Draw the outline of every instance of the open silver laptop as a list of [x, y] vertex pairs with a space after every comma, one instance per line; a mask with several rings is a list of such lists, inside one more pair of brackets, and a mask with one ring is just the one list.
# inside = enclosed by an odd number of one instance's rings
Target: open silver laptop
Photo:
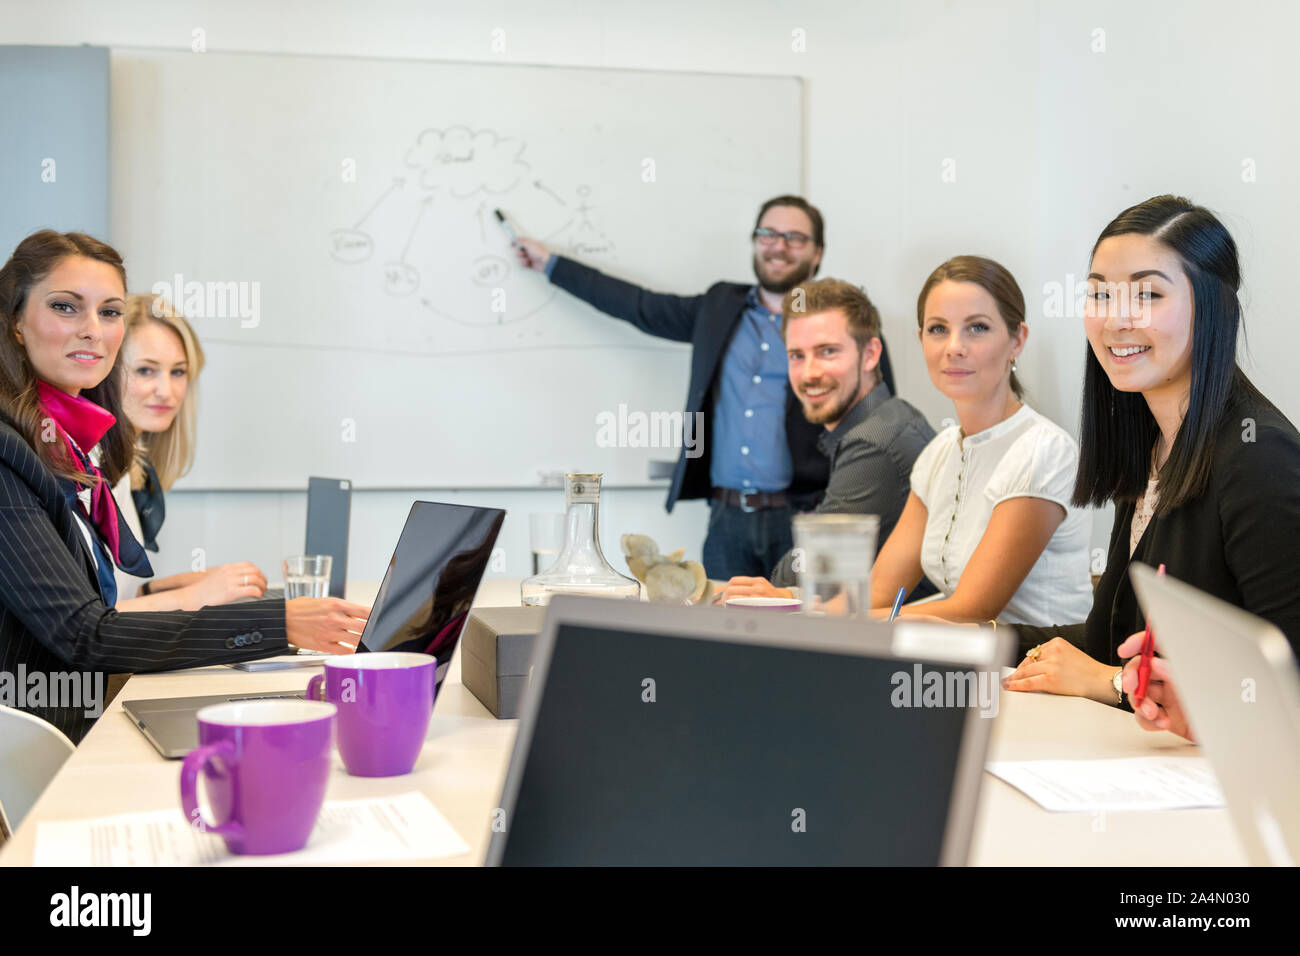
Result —
[[[442, 682], [487, 565], [506, 513], [500, 509], [417, 501], [412, 506], [357, 647], [357, 652], [400, 651], [431, 654], [437, 661], [436, 680]], [[265, 693], [256, 691], [212, 696], [123, 701], [123, 710], [164, 757], [180, 758], [198, 745], [196, 712], [209, 704], [232, 701], [284, 697], [302, 697], [303, 690]]]
[[1252, 865], [1295, 865], [1300, 862], [1300, 671], [1286, 636], [1270, 623], [1141, 564], [1133, 564], [1131, 574], [1138, 598], [1151, 621], [1157, 648], [1166, 661], [1192, 731], [1210, 761], [1224, 793], [1238, 835]]
[[[966, 862], [1002, 665], [1009, 662], [1015, 638], [1008, 627], [991, 630], [913, 623], [888, 624], [751, 610], [661, 606], [592, 598], [558, 597], [551, 603], [536, 648], [501, 803], [504, 826], [494, 826], [487, 861], [490, 865], [958, 865]], [[988, 694], [982, 716], [980, 687]]]

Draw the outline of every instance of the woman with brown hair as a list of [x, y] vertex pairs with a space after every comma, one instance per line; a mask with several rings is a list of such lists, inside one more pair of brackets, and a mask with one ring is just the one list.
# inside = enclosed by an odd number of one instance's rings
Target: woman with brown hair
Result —
[[[132, 532], [150, 553], [158, 554], [157, 538], [165, 517], [165, 492], [191, 468], [194, 459], [198, 378], [204, 364], [204, 353], [189, 323], [163, 298], [152, 295], [129, 295], [126, 300], [120, 365], [123, 382], [123, 411], [139, 436], [132, 464], [113, 489], [114, 498]], [[118, 569], [118, 610], [193, 610], [242, 598], [260, 598], [267, 587], [264, 572], [248, 561], [158, 578], [142, 579]]]
[[[145, 553], [125, 524], [109, 489], [131, 465], [135, 433], [123, 416], [121, 383], [116, 358], [124, 335], [125, 271], [117, 251], [88, 235], [45, 230], [24, 238], [0, 271], [0, 672], [45, 673], [47, 686], [56, 686], [55, 675], [70, 672], [147, 672], [260, 658], [281, 653], [290, 645], [338, 653], [349, 652], [370, 611], [335, 598], [264, 601], [181, 612], [117, 612], [114, 565], [141, 575], [151, 573]], [[79, 742], [93, 722], [86, 709], [55, 700], [29, 702], [26, 708]]]
[[941, 589], [939, 599], [903, 607], [902, 615], [917, 614], [957, 621], [993, 621], [1036, 624], [1084, 613], [1091, 604], [1087, 515], [1070, 503], [1078, 449], [1064, 430], [1023, 403], [1015, 365], [1028, 335], [1023, 294], [1009, 271], [991, 259], [960, 255], [938, 266], [925, 281], [917, 300], [918, 333], [932, 382], [954, 405], [958, 422], [939, 433], [918, 456], [911, 473], [911, 493], [895, 528], [879, 552], [872, 574], [872, 606], [886, 612], [900, 586], [911, 591], [924, 575]]

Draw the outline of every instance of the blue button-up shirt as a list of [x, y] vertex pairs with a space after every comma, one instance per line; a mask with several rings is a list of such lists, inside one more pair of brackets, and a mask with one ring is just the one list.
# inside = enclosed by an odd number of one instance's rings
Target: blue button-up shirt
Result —
[[[781, 332], [781, 316], [763, 307], [756, 286], [750, 288], [741, 322], [723, 359], [718, 392], [711, 425], [711, 446], [710, 481], [714, 487], [771, 492], [787, 490], [794, 474], [785, 428], [786, 387], [788, 379], [788, 361]], [[548, 279], [559, 257], [552, 253], [544, 268]]]
[[744, 314], [722, 362], [712, 423], [710, 481], [716, 487], [769, 492], [786, 490], [792, 480], [793, 466], [786, 438], [785, 417], [788, 374], [788, 361], [781, 333], [781, 315], [768, 311], [759, 300], [756, 286], [749, 290]]

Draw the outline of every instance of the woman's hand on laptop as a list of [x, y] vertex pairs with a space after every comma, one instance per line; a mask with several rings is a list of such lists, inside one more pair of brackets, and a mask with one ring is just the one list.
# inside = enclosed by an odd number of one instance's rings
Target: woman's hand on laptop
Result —
[[723, 604], [728, 599], [740, 597], [772, 597], [793, 598], [793, 592], [787, 588], [778, 588], [773, 585], [766, 578], [737, 576], [732, 578], [721, 588], [715, 593], [714, 604]]
[[1146, 730], [1167, 730], [1190, 740], [1194, 739], [1170, 676], [1165, 660], [1153, 655], [1146, 696], [1140, 706], [1135, 700], [1138, 683], [1138, 668], [1144, 632], [1139, 631], [1129, 636], [1116, 650], [1120, 658], [1130, 658], [1125, 665], [1122, 677], [1122, 687], [1133, 705], [1138, 724]]
[[220, 605], [242, 598], [260, 598], [266, 590], [267, 582], [264, 573], [249, 561], [218, 566], [201, 573], [197, 580], [181, 589], [181, 609], [186, 610], [196, 610], [205, 606]]
[[335, 654], [353, 653], [370, 614], [370, 607], [336, 598], [304, 598], [285, 601], [285, 618], [288, 644], [301, 648]]

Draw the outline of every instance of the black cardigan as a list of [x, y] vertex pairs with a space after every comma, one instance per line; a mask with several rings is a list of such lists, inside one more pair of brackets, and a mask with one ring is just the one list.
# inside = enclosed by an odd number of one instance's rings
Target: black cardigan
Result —
[[[67, 691], [73, 674], [91, 673], [90, 688], [77, 676], [81, 689], [103, 688], [105, 673], [161, 671], [260, 658], [286, 652], [284, 601], [260, 601], [206, 608], [193, 612], [120, 613], [102, 603], [92, 556], [57, 478], [42, 463], [26, 440], [9, 424], [0, 419], [0, 669], [11, 688], [0, 703], [16, 704], [19, 676], [26, 678], [25, 687], [35, 688], [30, 675], [43, 674], [45, 685]], [[56, 702], [47, 694], [42, 707], [29, 703], [21, 708], [53, 724], [78, 743], [96, 719], [85, 712], [96, 708], [78, 696], [78, 706], [49, 706]]]
[[1128, 539], [1136, 502], [1117, 502], [1106, 567], [1095, 591], [1093, 608], [1086, 623], [1051, 627], [1017, 626], [1022, 652], [1059, 634], [1101, 662], [1120, 666], [1116, 648], [1132, 634], [1146, 627], [1127, 569], [1133, 560], [1155, 567], [1164, 562], [1168, 575], [1276, 624], [1300, 654], [1300, 590], [1296, 576], [1300, 568], [1300, 433], [1278, 409], [1239, 381], [1234, 386], [1214, 444], [1210, 482], [1205, 494], [1163, 516], [1152, 517], [1130, 560]]
[[[603, 312], [627, 321], [648, 334], [693, 345], [690, 379], [685, 413], [704, 412], [707, 429], [711, 427], [717, 380], [724, 355], [739, 326], [750, 285], [719, 281], [701, 295], [683, 296], [651, 292], [560, 255], [551, 273], [550, 282]], [[788, 491], [799, 510], [811, 509], [824, 493], [829, 477], [829, 464], [816, 445], [824, 428], [807, 421], [797, 398], [786, 382], [785, 431], [793, 465], [793, 477]], [[710, 468], [712, 441], [705, 435], [699, 457], [688, 458], [683, 448], [675, 469], [666, 504], [670, 512], [677, 500], [711, 497]]]

